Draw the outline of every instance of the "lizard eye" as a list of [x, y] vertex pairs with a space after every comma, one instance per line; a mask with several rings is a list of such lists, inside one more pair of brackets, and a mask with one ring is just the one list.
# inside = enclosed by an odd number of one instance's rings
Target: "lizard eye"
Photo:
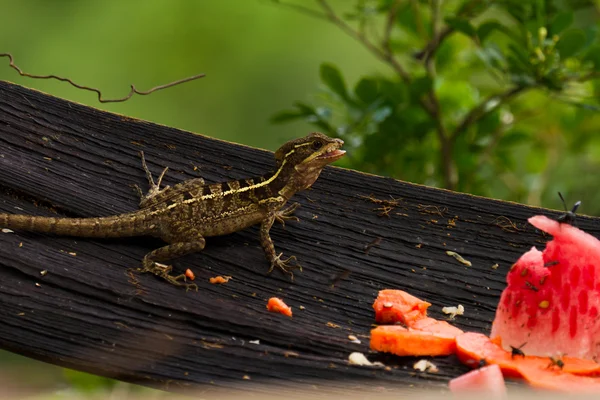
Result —
[[315, 150], [319, 150], [323, 145], [323, 143], [317, 140], [312, 143], [312, 148]]

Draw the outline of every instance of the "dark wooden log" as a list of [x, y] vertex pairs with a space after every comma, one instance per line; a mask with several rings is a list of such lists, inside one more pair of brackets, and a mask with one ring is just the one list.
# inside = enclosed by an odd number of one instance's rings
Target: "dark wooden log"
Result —
[[[258, 240], [256, 227], [228, 236], [208, 239], [206, 251], [177, 260], [176, 269], [193, 268], [200, 291], [190, 292], [169, 285], [153, 276], [131, 273], [145, 253], [161, 244], [149, 238], [99, 240], [59, 237], [22, 232], [0, 234], [0, 347], [29, 357], [122, 380], [169, 389], [235, 384], [246, 390], [255, 382], [275, 383], [283, 387], [319, 382], [330, 387], [391, 386], [444, 387], [448, 379], [468, 370], [451, 357], [437, 359], [439, 374], [420, 374], [411, 369], [415, 359], [370, 355], [393, 367], [388, 369], [348, 366], [347, 357], [353, 351], [368, 353], [369, 331], [374, 320], [371, 305], [379, 289], [402, 288], [432, 303], [430, 315], [444, 319], [440, 307], [462, 304], [467, 312], [454, 322], [460, 328], [488, 333], [507, 270], [519, 255], [534, 245], [542, 248], [547, 239], [525, 222], [533, 214], [559, 215], [548, 210], [450, 192], [338, 168], [327, 168], [312, 189], [296, 196], [302, 207], [296, 212], [302, 222], [273, 227], [272, 234], [279, 252], [297, 255], [305, 270], [293, 281], [278, 272], [266, 276], [268, 267]], [[41, 215], [102, 216], [136, 209], [138, 200], [132, 184], [146, 187], [138, 153], [142, 149], [154, 174], [169, 165], [166, 184], [200, 176], [211, 182], [259, 175], [273, 167], [272, 153], [93, 109], [5, 82], [0, 82], [0, 211]], [[295, 311], [292, 319], [265, 311], [266, 300], [272, 296], [282, 297]], [[599, 219], [580, 217], [578, 226], [598, 236], [600, 229]], [[210, 285], [208, 277], [228, 274], [234, 278], [226, 285]], [[454, 250], [473, 263], [468, 268], [447, 255], [446, 250]], [[350, 333], [363, 341], [360, 345], [349, 342]], [[396, 200], [396, 207], [379, 202]], [[343, 277], [332, 287], [334, 276]]]

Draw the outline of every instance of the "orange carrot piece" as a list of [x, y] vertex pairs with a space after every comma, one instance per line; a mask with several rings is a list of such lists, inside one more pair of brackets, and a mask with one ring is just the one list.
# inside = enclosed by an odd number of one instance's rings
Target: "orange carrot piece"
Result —
[[417, 320], [426, 317], [427, 309], [431, 304], [400, 290], [387, 289], [379, 291], [378, 296], [373, 305], [376, 314], [375, 318], [377, 323], [384, 324], [389, 324], [400, 323], [408, 325]]
[[211, 277], [208, 281], [212, 284], [223, 284], [228, 282], [231, 278], [231, 276], [224, 276], [226, 277], [221, 276], [217, 276], [215, 277]]
[[192, 282], [195, 278], [195, 275], [192, 270], [188, 268], [187, 270], [186, 268], [185, 274], [186, 278], [192, 280]]
[[287, 316], [292, 317], [292, 309], [284, 303], [281, 299], [274, 297], [273, 297], [268, 300], [267, 307], [268, 311], [273, 312], [277, 312]]
[[[600, 375], [600, 365], [594, 361], [565, 356], [561, 358], [564, 365], [562, 369], [553, 365], [549, 357], [529, 356], [512, 356], [511, 352], [506, 351], [496, 342], [481, 333], [468, 332], [456, 337], [457, 349], [457, 355], [460, 361], [466, 365], [474, 368], [482, 364], [484, 359], [486, 364], [495, 364], [499, 365], [505, 376], [522, 377], [533, 384], [537, 383], [542, 387], [549, 387], [550, 383], [546, 379], [552, 380], [554, 376], [569, 375], [584, 375], [589, 376]], [[600, 390], [600, 379], [594, 379]]]
[[453, 331], [448, 333], [440, 332], [436, 333], [408, 328], [397, 325], [381, 325], [371, 331], [370, 348], [373, 350], [387, 352], [402, 356], [439, 356], [452, 354], [456, 351], [455, 332]]

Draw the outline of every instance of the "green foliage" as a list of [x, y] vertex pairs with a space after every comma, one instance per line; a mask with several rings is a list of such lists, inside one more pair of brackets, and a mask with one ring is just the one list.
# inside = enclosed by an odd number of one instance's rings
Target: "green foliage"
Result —
[[356, 0], [353, 11], [342, 16], [320, 0], [324, 17], [357, 39], [377, 58], [392, 69], [387, 73], [365, 72], [354, 85], [348, 84], [343, 72], [346, 67], [323, 62], [320, 73], [323, 86], [315, 105], [297, 102], [294, 109], [280, 112], [273, 117], [273, 123], [307, 120], [324, 132], [342, 137], [351, 151], [346, 163], [350, 167], [412, 181], [489, 196], [539, 204], [544, 201], [557, 206], [556, 190], [573, 193], [588, 202], [585, 211], [600, 211], [600, 195], [589, 195], [583, 180], [569, 178], [564, 169], [565, 164], [576, 177], [584, 170], [598, 169], [600, 144], [598, 106], [600, 67], [600, 43], [596, 5], [593, 1], [525, 0], [436, 0], [411, 2], [390, 0]]

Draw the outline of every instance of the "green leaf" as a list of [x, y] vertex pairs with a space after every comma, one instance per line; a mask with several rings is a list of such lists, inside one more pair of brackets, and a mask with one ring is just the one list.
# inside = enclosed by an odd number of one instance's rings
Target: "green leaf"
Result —
[[468, 19], [464, 18], [456, 17], [450, 17], [445, 19], [445, 21], [449, 26], [458, 31], [461, 32], [470, 37], [476, 36], [477, 32], [475, 28]]
[[590, 48], [587, 53], [584, 57], [584, 61], [588, 61], [592, 63], [596, 71], [600, 71], [600, 45], [597, 45]]
[[404, 83], [400, 82], [395, 82], [386, 80], [381, 83], [381, 88], [382, 92], [387, 99], [392, 102], [396, 104], [404, 104], [407, 100], [409, 96], [407, 87]]
[[331, 64], [323, 63], [320, 67], [320, 76], [322, 80], [328, 88], [338, 95], [343, 99], [347, 100], [348, 96], [345, 83], [343, 78], [337, 67]]
[[585, 33], [581, 30], [577, 29], [573, 29], [565, 32], [560, 38], [556, 45], [556, 50], [560, 53], [561, 59], [565, 59], [573, 56], [585, 47], [586, 41], [586, 37]]
[[380, 123], [389, 117], [392, 113], [392, 108], [388, 106], [385, 106], [378, 109], [373, 113], [372, 118], [374, 122], [379, 123]]
[[410, 85], [410, 90], [412, 94], [418, 98], [432, 90], [433, 86], [433, 80], [428, 76], [422, 76], [413, 80]]
[[369, 78], [364, 78], [359, 81], [354, 90], [359, 99], [365, 103], [370, 104], [378, 98], [378, 84], [376, 80]]
[[556, 15], [551, 22], [549, 26], [549, 35], [559, 34], [571, 25], [573, 21], [573, 12], [561, 12]]
[[497, 31], [504, 32], [505, 27], [497, 21], [490, 21], [481, 24], [477, 30], [477, 35], [480, 41], [483, 43], [492, 32]]

